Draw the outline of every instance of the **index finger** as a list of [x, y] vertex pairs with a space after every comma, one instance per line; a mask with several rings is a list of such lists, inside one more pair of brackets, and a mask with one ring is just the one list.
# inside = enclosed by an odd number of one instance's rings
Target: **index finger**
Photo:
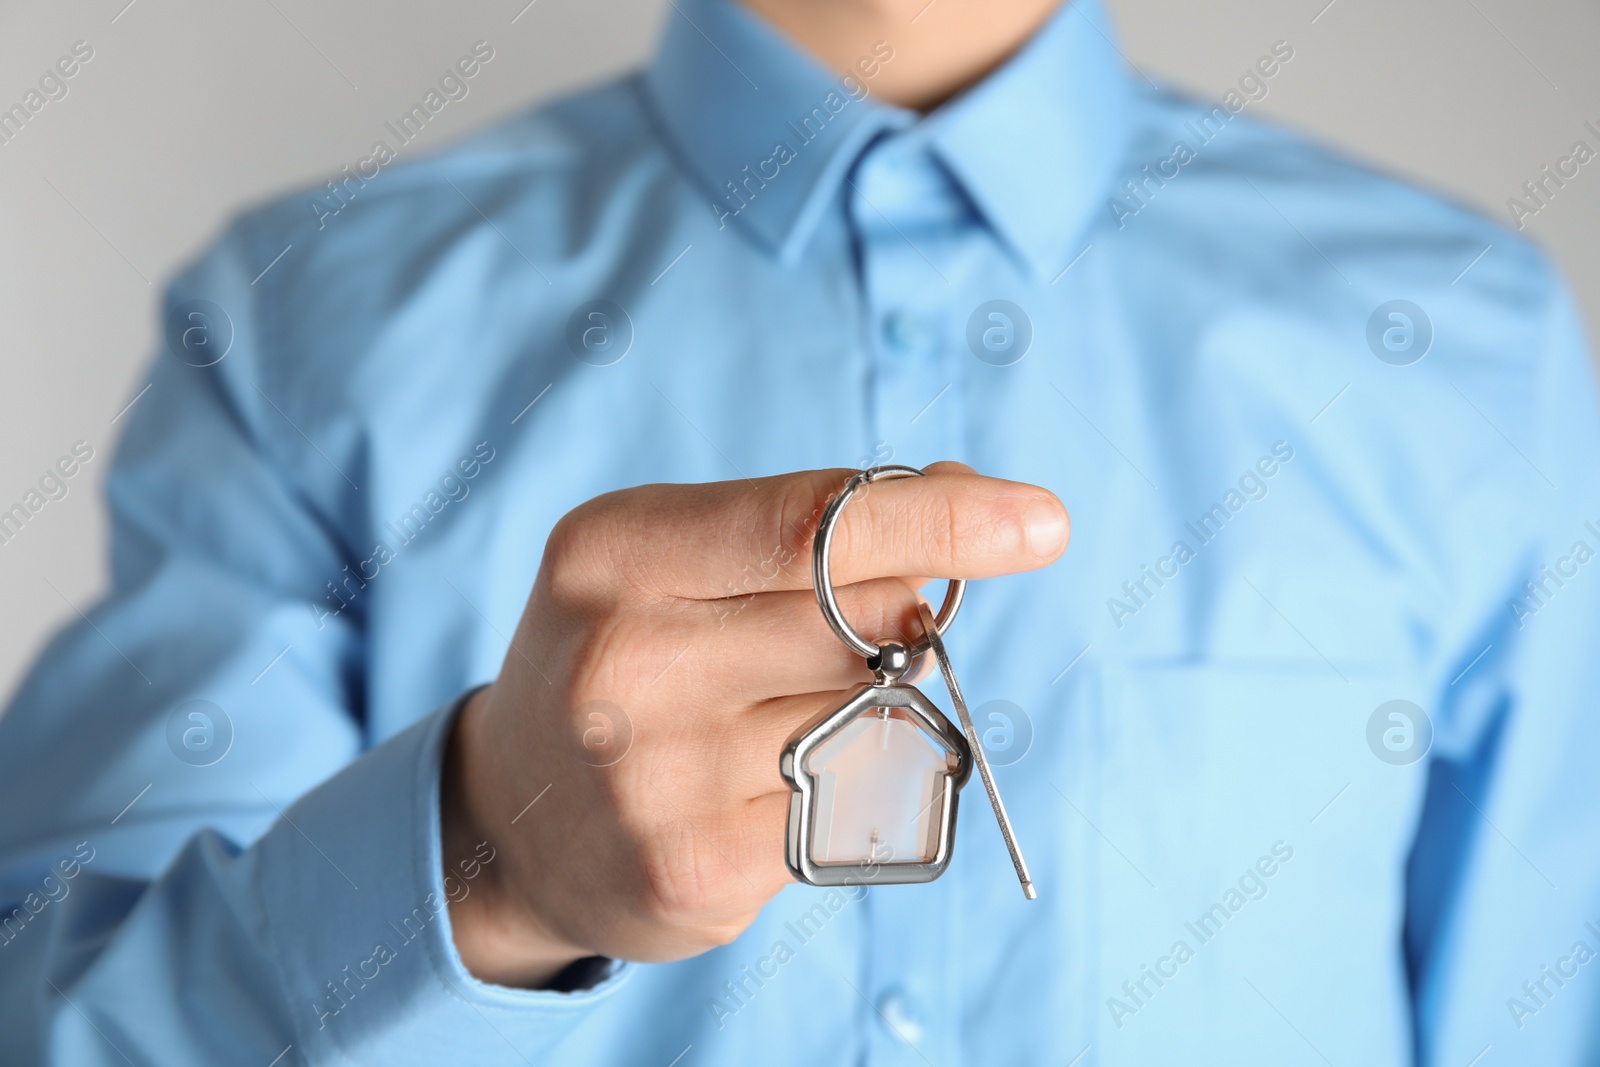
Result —
[[[856, 470], [829, 469], [744, 481], [683, 485], [650, 485], [611, 494], [586, 504], [588, 530], [631, 585], [659, 595], [705, 600], [811, 587], [809, 551], [824, 508]], [[983, 578], [1041, 568], [1061, 556], [1071, 532], [1067, 511], [1055, 494], [1035, 485], [984, 476], [958, 463], [931, 465], [925, 477], [888, 480], [862, 487], [840, 515], [833, 540], [832, 577], [840, 585], [886, 577]]]

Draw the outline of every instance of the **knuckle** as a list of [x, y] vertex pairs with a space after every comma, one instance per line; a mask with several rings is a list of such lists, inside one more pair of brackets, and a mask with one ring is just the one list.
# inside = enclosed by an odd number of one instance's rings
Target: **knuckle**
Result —
[[743, 878], [728, 856], [738, 854], [738, 842], [729, 839], [729, 831], [721, 820], [671, 809], [664, 812], [649, 840], [640, 846], [638, 907], [653, 922], [680, 926], [693, 925], [699, 937], [721, 945], [739, 936], [749, 921], [738, 918], [749, 910], [749, 901], [742, 888]]
[[608, 612], [593, 621], [582, 634], [574, 637], [568, 661], [572, 679], [571, 700], [575, 704], [597, 699], [612, 700], [627, 705], [630, 695], [642, 688], [641, 682], [654, 678], [672, 655], [666, 652], [667, 642], [642, 619], [623, 612]]
[[583, 768], [591, 771], [594, 795], [615, 822], [617, 826], [643, 840], [653, 833], [653, 827], [639, 825], [639, 814], [644, 808], [642, 786], [628, 761], [624, 760], [617, 765], [598, 768]]
[[658, 826], [653, 836], [654, 840], [643, 845], [639, 863], [639, 906], [645, 917], [656, 923], [677, 924], [699, 909], [704, 896], [704, 884], [691, 831], [681, 823]]
[[619, 641], [617, 637], [617, 627], [610, 621], [603, 620], [595, 624], [582, 633], [571, 638], [566, 666], [570, 680], [568, 699], [569, 708], [576, 709], [589, 702], [602, 699], [615, 699], [617, 692], [616, 678]]
[[560, 603], [584, 602], [601, 586], [604, 573], [603, 552], [597, 553], [596, 548], [600, 539], [596, 528], [600, 525], [593, 515], [589, 505], [581, 505], [561, 518], [552, 529], [545, 544], [542, 571], [552, 596]]
[[761, 508], [762, 514], [756, 524], [759, 540], [754, 548], [760, 563], [757, 569], [758, 577], [770, 582], [781, 574], [798, 573], [808, 565], [809, 552], [825, 503], [817, 478], [812, 476], [784, 480], [777, 490], [776, 499]]
[[591, 499], [566, 514], [556, 523], [546, 541], [543, 565], [552, 594], [563, 601], [581, 603], [616, 599], [622, 591], [641, 582], [638, 522], [633, 520], [637, 490], [621, 490]]

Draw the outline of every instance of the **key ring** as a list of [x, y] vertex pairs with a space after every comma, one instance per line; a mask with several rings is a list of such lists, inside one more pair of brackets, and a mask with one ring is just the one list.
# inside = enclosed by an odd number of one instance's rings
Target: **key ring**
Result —
[[[879, 646], [863, 638], [844, 617], [833, 588], [830, 570], [830, 555], [835, 527], [840, 514], [859, 488], [877, 481], [925, 475], [924, 471], [907, 465], [885, 465], [864, 470], [852, 476], [838, 494], [826, 505], [818, 525], [813, 544], [812, 571], [814, 588], [823, 616], [837, 636], [856, 653], [872, 661], [879, 655]], [[960, 607], [965, 593], [966, 580], [953, 578], [948, 580], [945, 597], [935, 617], [936, 632], [941, 636], [947, 631]], [[907, 647], [907, 663], [930, 649], [931, 641], [925, 633]]]

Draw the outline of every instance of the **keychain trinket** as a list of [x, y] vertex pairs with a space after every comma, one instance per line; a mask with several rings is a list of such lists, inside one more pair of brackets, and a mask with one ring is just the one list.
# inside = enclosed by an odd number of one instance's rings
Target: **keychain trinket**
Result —
[[[845, 506], [861, 487], [880, 480], [924, 475], [918, 468], [890, 464], [854, 474], [821, 515], [813, 545], [813, 580], [819, 606], [833, 631], [850, 649], [866, 658], [875, 680], [858, 688], [841, 706], [820, 713], [789, 738], [779, 769], [792, 789], [786, 846], [787, 867], [800, 881], [819, 886], [931, 882], [947, 869], [953, 850], [959, 794], [976, 763], [1027, 898], [1037, 897], [941, 638], [960, 608], [966, 581], [952, 578], [937, 616], [919, 602], [925, 633], [908, 647], [897, 642], [869, 643], [844, 619], [831, 583], [830, 555], [835, 525]], [[963, 726], [959, 731], [919, 689], [902, 680], [922, 653], [934, 653]]]

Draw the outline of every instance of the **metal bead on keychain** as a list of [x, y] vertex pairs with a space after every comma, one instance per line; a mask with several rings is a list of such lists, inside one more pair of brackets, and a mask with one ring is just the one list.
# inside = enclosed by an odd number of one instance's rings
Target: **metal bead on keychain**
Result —
[[[789, 738], [779, 768], [792, 789], [786, 846], [786, 864], [798, 879], [816, 886], [931, 882], [947, 869], [953, 850], [959, 794], [976, 762], [1026, 896], [1037, 897], [941, 638], [960, 608], [966, 581], [952, 578], [937, 616], [919, 602], [925, 634], [910, 645], [868, 642], [843, 617], [831, 583], [830, 554], [836, 521], [857, 490], [873, 482], [925, 474], [915, 467], [892, 465], [872, 468], [853, 475], [822, 513], [813, 544], [813, 581], [819, 606], [833, 631], [874, 670], [874, 682], [860, 686], [841, 706], [821, 712]], [[918, 688], [901, 680], [919, 656], [933, 651], [963, 725], [959, 731]]]

